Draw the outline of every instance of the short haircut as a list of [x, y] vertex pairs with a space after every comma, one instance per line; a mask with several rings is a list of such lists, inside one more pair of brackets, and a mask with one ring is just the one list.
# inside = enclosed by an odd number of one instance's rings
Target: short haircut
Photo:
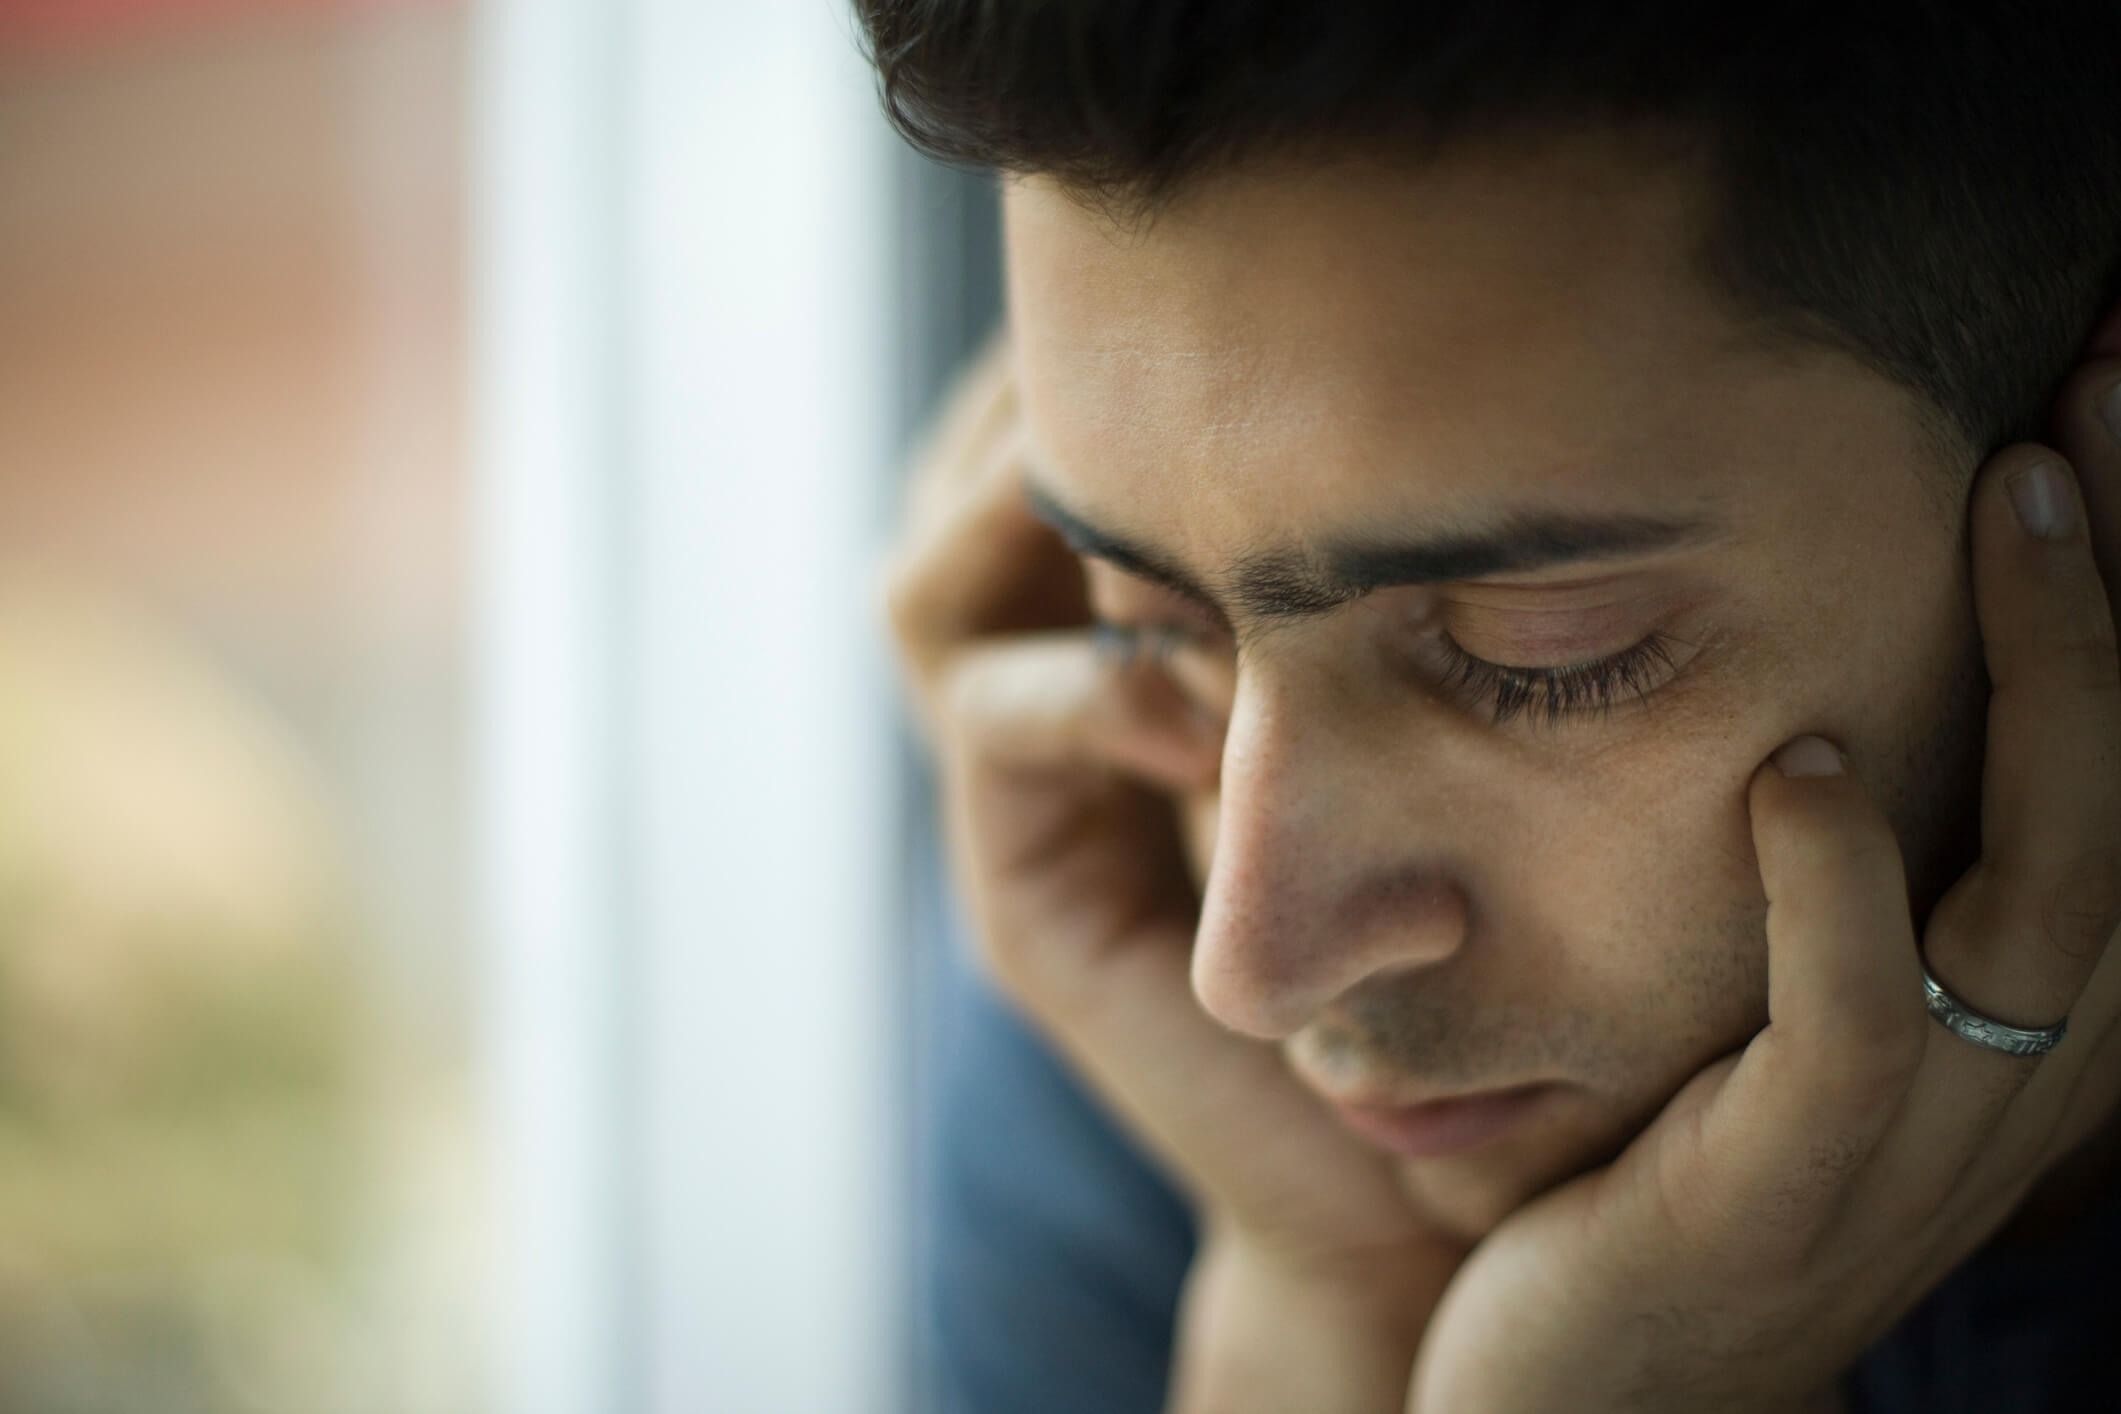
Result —
[[853, 0], [890, 120], [916, 146], [941, 159], [1048, 177], [1120, 217], [1147, 217], [1195, 178], [1265, 155], [1419, 151], [1504, 126], [1681, 123], [1711, 142], [1718, 214], [1703, 257], [1721, 293], [1775, 330], [1842, 349], [1914, 391], [1967, 465], [2005, 441], [2041, 434], [2047, 402], [2121, 284], [2121, 2], [1942, 4], [1912, 0], [1763, 0], [1735, 7], [1687, 0]]

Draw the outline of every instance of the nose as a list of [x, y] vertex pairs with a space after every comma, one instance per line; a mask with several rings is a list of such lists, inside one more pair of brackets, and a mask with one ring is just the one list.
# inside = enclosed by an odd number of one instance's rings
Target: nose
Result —
[[1328, 713], [1301, 696], [1241, 689], [1231, 717], [1222, 765], [1220, 815], [1192, 963], [1192, 985], [1202, 1007], [1231, 1030], [1274, 1041], [1291, 1036], [1346, 990], [1373, 976], [1440, 963], [1461, 948], [1468, 928], [1468, 901], [1449, 861], [1459, 853], [1449, 834], [1450, 795], [1436, 766], [1440, 742], [1421, 749], [1402, 720], [1385, 741], [1375, 740], [1345, 713]]

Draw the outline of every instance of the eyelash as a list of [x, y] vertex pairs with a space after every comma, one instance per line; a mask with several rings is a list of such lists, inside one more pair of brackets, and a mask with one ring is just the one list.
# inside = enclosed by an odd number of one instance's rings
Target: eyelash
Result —
[[[1438, 636], [1447, 659], [1446, 684], [1478, 701], [1491, 702], [1493, 723], [1500, 726], [1523, 714], [1539, 725], [1552, 727], [1567, 719], [1608, 714], [1624, 697], [1646, 698], [1672, 667], [1671, 636], [1655, 630], [1633, 647], [1596, 661], [1546, 668], [1527, 668], [1492, 663], [1469, 654], [1446, 633]], [[1098, 621], [1093, 631], [1100, 655], [1123, 663], [1144, 657], [1159, 670], [1167, 670], [1171, 654], [1201, 636], [1180, 626], [1122, 624]]]
[[1439, 637], [1450, 664], [1446, 672], [1451, 685], [1470, 693], [1476, 700], [1492, 702], [1493, 720], [1498, 726], [1523, 713], [1540, 725], [1553, 726], [1566, 719], [1594, 714], [1605, 715], [1626, 695], [1642, 700], [1659, 684], [1658, 672], [1672, 668], [1669, 637], [1661, 632], [1653, 632], [1635, 646], [1601, 660], [1549, 668], [1525, 668], [1494, 664], [1470, 655], [1446, 634]]

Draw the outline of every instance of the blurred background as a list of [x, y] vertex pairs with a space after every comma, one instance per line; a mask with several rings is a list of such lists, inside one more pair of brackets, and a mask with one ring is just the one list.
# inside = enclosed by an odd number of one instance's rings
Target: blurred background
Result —
[[920, 773], [900, 725], [872, 590], [906, 445], [996, 313], [997, 239], [987, 184], [904, 153], [881, 121], [840, 0], [0, 0], [0, 1414], [618, 1414], [919, 1409], [914, 1214], [943, 920]]

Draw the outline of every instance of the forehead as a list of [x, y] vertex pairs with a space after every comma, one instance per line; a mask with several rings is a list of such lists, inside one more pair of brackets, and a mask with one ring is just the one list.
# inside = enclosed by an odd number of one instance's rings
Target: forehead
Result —
[[1333, 510], [1387, 512], [1387, 504], [1438, 507], [1516, 493], [1560, 502], [1671, 495], [1681, 484], [1666, 477], [1724, 458], [1736, 427], [1790, 399], [1808, 360], [1726, 309], [1701, 274], [1710, 187], [1702, 158], [1683, 141], [1596, 133], [1463, 143], [1417, 165], [1351, 162], [1252, 166], [1196, 184], [1141, 226], [1121, 227], [1040, 178], [1012, 182], [1005, 196], [1013, 340], [1028, 419], [1053, 477], [1084, 508], [1146, 522], [1257, 535], [1264, 524], [1330, 533]]

